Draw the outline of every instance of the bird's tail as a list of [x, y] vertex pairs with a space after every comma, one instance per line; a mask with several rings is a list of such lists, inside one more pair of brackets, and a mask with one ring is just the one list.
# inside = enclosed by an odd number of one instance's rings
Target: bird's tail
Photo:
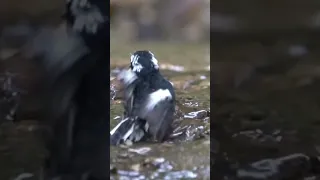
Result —
[[119, 124], [110, 131], [110, 141], [111, 145], [118, 145], [122, 143], [124, 143], [128, 140], [132, 140], [130, 141], [135, 142], [139, 141], [145, 136], [146, 132], [142, 125], [143, 125], [138, 119], [134, 118], [126, 117], [128, 118], [123, 119]]

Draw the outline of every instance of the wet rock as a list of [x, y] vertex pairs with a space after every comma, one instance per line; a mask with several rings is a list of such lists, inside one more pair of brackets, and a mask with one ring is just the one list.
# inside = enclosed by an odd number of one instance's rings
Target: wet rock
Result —
[[254, 129], [256, 130], [252, 130], [242, 131], [238, 133], [233, 134], [232, 138], [233, 137], [237, 137], [244, 136], [252, 140], [256, 141], [260, 143], [276, 142], [280, 142], [282, 140], [283, 136], [280, 135], [281, 131], [279, 130], [278, 129], [271, 133], [267, 133], [263, 131], [260, 129]]
[[134, 177], [139, 177], [140, 176], [139, 172], [135, 171], [130, 171], [118, 170], [117, 172], [119, 176], [129, 177], [133, 178]]
[[184, 118], [200, 119], [202, 119], [209, 116], [209, 115], [208, 111], [204, 110], [198, 110], [200, 111], [190, 112], [185, 115], [184, 114]]
[[192, 141], [200, 138], [205, 137], [205, 130], [204, 126], [189, 126], [186, 131], [186, 141]]
[[290, 56], [297, 57], [307, 55], [309, 53], [307, 47], [299, 44], [295, 45], [292, 45], [288, 47], [288, 53]]
[[199, 103], [198, 102], [190, 101], [186, 101], [188, 102], [184, 102], [183, 105], [187, 107], [191, 107], [189, 108], [194, 107], [198, 107], [199, 105]]
[[315, 160], [316, 159], [310, 157], [303, 154], [292, 154], [290, 155], [272, 159], [264, 159], [250, 164], [249, 166], [243, 167], [237, 170], [237, 178], [242, 179], [253, 179], [251, 180], [270, 179], [283, 180], [286, 179], [300, 179], [308, 175], [311, 171], [313, 164], [319, 164], [319, 159], [312, 163], [311, 159]]
[[158, 172], [167, 172], [172, 170], [173, 168], [173, 167], [169, 162], [164, 159], [166, 158], [160, 157], [162, 158], [148, 157], [150, 158], [145, 159], [144, 163], [142, 164], [146, 167], [154, 169], [157, 169]]
[[[183, 135], [183, 132], [179, 131], [181, 132], [173, 132], [170, 136], [170, 138], [175, 139], [180, 136]], [[179, 129], [174, 130], [177, 131], [181, 129]]]
[[185, 171], [169, 172], [164, 178], [164, 180], [179, 179], [195, 179], [199, 176], [198, 175], [191, 171], [186, 171], [185, 169]]
[[179, 141], [193, 141], [202, 138], [207, 137], [210, 132], [210, 125], [208, 122], [207, 124], [203, 123], [196, 123], [196, 124], [188, 122], [186, 118], [185, 120], [181, 121], [180, 125], [174, 130], [172, 136], [171, 134], [171, 139], [172, 137], [174, 141], [178, 140]]
[[318, 180], [320, 178], [316, 176], [309, 176], [311, 177], [306, 177], [302, 180]]
[[150, 150], [151, 152], [151, 148], [147, 147], [141, 147], [143, 148], [132, 149], [128, 149], [129, 152], [133, 152], [138, 154], [141, 155], [146, 155]]
[[23, 173], [19, 175], [13, 180], [27, 180], [33, 177], [34, 175], [30, 173]]
[[273, 135], [278, 135], [282, 132], [281, 131], [280, 129], [276, 129], [272, 134]]
[[155, 166], [158, 166], [166, 161], [165, 160], [164, 158], [151, 158], [153, 157], [145, 159], [144, 163], [147, 164], [151, 164]]

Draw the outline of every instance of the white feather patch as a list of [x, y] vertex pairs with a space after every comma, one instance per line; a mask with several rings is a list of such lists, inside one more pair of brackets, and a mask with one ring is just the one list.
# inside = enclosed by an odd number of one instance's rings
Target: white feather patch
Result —
[[125, 118], [127, 119], [122, 120], [119, 124], [110, 131], [110, 135], [113, 135], [121, 125], [125, 122], [129, 120], [129, 118]]
[[[130, 141], [136, 142], [141, 140], [145, 134], [145, 132], [137, 126], [134, 124], [133, 123], [129, 130], [125, 132], [125, 133], [121, 138], [125, 143], [128, 140], [132, 140]], [[119, 128], [123, 123], [131, 119], [127, 118], [123, 120], [110, 132], [110, 135], [113, 135]]]
[[172, 96], [169, 90], [168, 89], [162, 90], [164, 89], [160, 89], [150, 94], [148, 100], [146, 107], [147, 111], [150, 111], [154, 109], [154, 108], [158, 103], [167, 99], [172, 99]]
[[135, 72], [140, 72], [143, 68], [143, 67], [138, 61], [138, 59], [141, 57], [137, 55], [131, 55], [130, 59], [131, 59], [132, 70]]
[[98, 26], [106, 21], [106, 18], [103, 16], [98, 7], [91, 5], [90, 1], [84, 0], [71, 0], [70, 10], [75, 19], [73, 25], [73, 29], [77, 31], [81, 31], [83, 30], [87, 32], [87, 33], [91, 33], [93, 34], [97, 33], [98, 27]]

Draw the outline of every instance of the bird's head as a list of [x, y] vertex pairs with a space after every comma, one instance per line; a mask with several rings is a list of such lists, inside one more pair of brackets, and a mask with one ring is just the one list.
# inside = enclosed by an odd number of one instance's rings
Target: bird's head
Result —
[[137, 51], [132, 54], [131, 55], [131, 60], [130, 67], [132, 71], [136, 73], [139, 77], [148, 75], [152, 73], [155, 73], [159, 71], [159, 67], [158, 62], [154, 55], [151, 51], [143, 50], [141, 51]]
[[109, 29], [110, 22], [109, 19], [109, 13], [110, 7], [108, 1], [100, 0], [66, 0], [66, 11], [62, 17], [66, 22], [68, 26], [74, 32], [80, 35], [80, 36], [85, 42], [88, 47], [92, 50], [99, 49], [99, 50], [104, 49], [108, 45], [110, 40]]

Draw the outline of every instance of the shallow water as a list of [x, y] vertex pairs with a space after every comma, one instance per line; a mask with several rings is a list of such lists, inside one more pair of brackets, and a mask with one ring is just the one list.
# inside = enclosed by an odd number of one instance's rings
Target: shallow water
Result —
[[[121, 101], [121, 93], [117, 87], [117, 82], [115, 77], [121, 68], [127, 68], [129, 63], [128, 54], [133, 51], [140, 49], [148, 49], [152, 51], [158, 59], [161, 73], [174, 85], [177, 97], [177, 101], [174, 125], [175, 129], [170, 140], [163, 143], [146, 142], [138, 143], [123, 147], [111, 147], [111, 153], [112, 179], [129, 179], [133, 178], [140, 179], [210, 179], [210, 82], [209, 61], [206, 61], [206, 51], [205, 46], [196, 46], [192, 50], [192, 44], [183, 48], [190, 50], [185, 53], [181, 53], [182, 47], [167, 46], [159, 43], [152, 46], [145, 44], [137, 44], [133, 50], [130, 46], [121, 47], [122, 52], [115, 48], [110, 52], [113, 52], [111, 67], [111, 89], [116, 90], [109, 95], [115, 99], [111, 103], [110, 123], [112, 128], [121, 120], [121, 116], [123, 112]], [[198, 59], [198, 63], [191, 65]], [[128, 48], [128, 53], [123, 52]]]
[[[240, 43], [232, 46], [225, 46], [220, 49], [219, 62], [212, 62], [212, 67], [219, 66], [212, 73], [220, 76], [213, 77], [216, 84], [212, 85], [215, 89], [212, 111], [214, 122], [212, 131], [211, 156], [213, 165], [212, 173], [216, 179], [274, 179], [279, 180], [290, 179], [318, 179], [320, 174], [319, 167], [319, 128], [319, 78], [318, 73], [319, 65], [317, 49], [308, 49], [308, 53], [297, 56], [287, 51], [293, 43], [282, 42], [267, 48], [258, 43]], [[243, 57], [236, 62], [230, 61], [235, 57]], [[223, 73], [222, 69], [229, 69], [228, 73]], [[235, 77], [245, 77], [240, 79]]]
[[[185, 72], [182, 76], [180, 71], [169, 72], [172, 70], [164, 70], [163, 73], [175, 86], [178, 99], [178, 104], [176, 108], [175, 129], [172, 135], [172, 140], [160, 144], [158, 143], [147, 142], [134, 144], [128, 147], [111, 147], [111, 155], [113, 171], [112, 178], [118, 178], [159, 179], [210, 179], [210, 129], [209, 86], [209, 77], [205, 76], [208, 72], [203, 72], [202, 78], [198, 77], [189, 78], [192, 73]], [[115, 101], [111, 102], [111, 129], [121, 120], [122, 108], [121, 102], [117, 98], [116, 92], [109, 95], [115, 97]], [[139, 153], [141, 149], [149, 152]], [[110, 86], [114, 89], [114, 84]], [[206, 80], [207, 83], [201, 82]], [[167, 67], [174, 67], [173, 65]]]
[[[210, 179], [210, 169], [209, 165], [210, 161], [209, 156], [209, 140], [202, 140], [204, 139], [190, 142], [171, 143], [155, 144], [146, 143], [136, 144], [128, 148], [111, 148], [112, 153], [111, 154], [112, 164], [117, 172], [112, 173], [112, 177], [141, 177], [138, 179], [199, 179]], [[146, 152], [139, 152], [139, 148], [144, 148]], [[133, 175], [126, 175], [125, 172], [131, 172]]]
[[[112, 70], [110, 79], [113, 83], [113, 78], [117, 72], [117, 68], [127, 67], [129, 62], [128, 58], [129, 53], [138, 49], [151, 49], [158, 57], [163, 74], [173, 83], [177, 89], [179, 103], [177, 107], [175, 125], [177, 128], [171, 141], [163, 144], [146, 143], [140, 144], [135, 144], [127, 148], [112, 148], [112, 164], [112, 178], [133, 179], [129, 176], [144, 176], [144, 179], [188, 179], [209, 179], [210, 147], [209, 129], [210, 101], [209, 93], [210, 91], [209, 62], [207, 58], [207, 45], [186, 45], [180, 46], [164, 44], [154, 44], [138, 44], [126, 46], [112, 46], [112, 51], [111, 64]], [[25, 179], [37, 179], [43, 159], [46, 153], [40, 137], [37, 131], [44, 129], [37, 122], [36, 118], [30, 120], [21, 115], [20, 121], [15, 124], [9, 121], [5, 121], [0, 127], [0, 179], [8, 180], [18, 177], [29, 177]], [[31, 87], [34, 83], [30, 80], [34, 76], [28, 76], [30, 72], [22, 70], [19, 64], [22, 57], [11, 54], [3, 58], [8, 58], [15, 61], [9, 64], [13, 73], [18, 73], [20, 77], [27, 78], [30, 84], [21, 79], [26, 87]], [[111, 113], [110, 118], [111, 127], [115, 125], [119, 119], [115, 118], [123, 113], [120, 100], [121, 93], [115, 90], [111, 97]], [[35, 92], [27, 88], [18, 83], [18, 87], [26, 91], [28, 95]], [[148, 150], [147, 155], [140, 155], [137, 149], [145, 146], [144, 151]], [[29, 110], [29, 104], [23, 100], [23, 109]], [[31, 109], [36, 112], [35, 109], [39, 106], [33, 107], [35, 103], [31, 103]], [[117, 90], [116, 83], [115, 86], [109, 88]], [[197, 59], [199, 63], [194, 64]], [[33, 95], [33, 100], [37, 97]]]
[[[316, 49], [310, 49], [304, 54], [290, 59], [286, 53], [285, 43], [271, 49], [265, 50], [258, 44], [252, 43], [239, 46], [233, 46], [219, 52], [214, 58], [211, 72], [214, 76], [214, 94], [212, 107], [210, 107], [210, 91], [209, 62], [205, 56], [206, 50], [205, 46], [195, 46], [189, 45], [179, 46], [140, 44], [125, 46], [113, 46], [111, 81], [113, 85], [111, 89], [117, 90], [117, 84], [113, 78], [120, 68], [128, 67], [128, 53], [138, 49], [152, 49], [157, 56], [163, 73], [174, 85], [177, 91], [178, 101], [175, 124], [177, 128], [171, 141], [159, 144], [149, 142], [134, 144], [128, 147], [112, 147], [112, 179], [209, 179], [210, 156], [211, 154], [212, 174], [214, 179], [315, 179], [319, 178], [320, 171], [318, 157], [320, 152], [319, 129], [319, 115], [320, 110], [319, 101], [319, 54]], [[34, 133], [38, 128], [36, 121], [25, 120], [15, 125], [10, 122], [2, 124], [0, 130], [0, 162], [5, 162], [0, 164], [0, 179], [11, 179], [22, 173], [30, 173], [37, 176], [45, 152], [42, 145]], [[120, 92], [116, 91], [111, 94], [111, 128], [117, 123], [122, 112]], [[230, 61], [238, 58], [244, 61]], [[210, 114], [215, 120], [210, 122]], [[211, 122], [213, 129], [209, 129]], [[267, 61], [269, 57], [273, 61]]]

